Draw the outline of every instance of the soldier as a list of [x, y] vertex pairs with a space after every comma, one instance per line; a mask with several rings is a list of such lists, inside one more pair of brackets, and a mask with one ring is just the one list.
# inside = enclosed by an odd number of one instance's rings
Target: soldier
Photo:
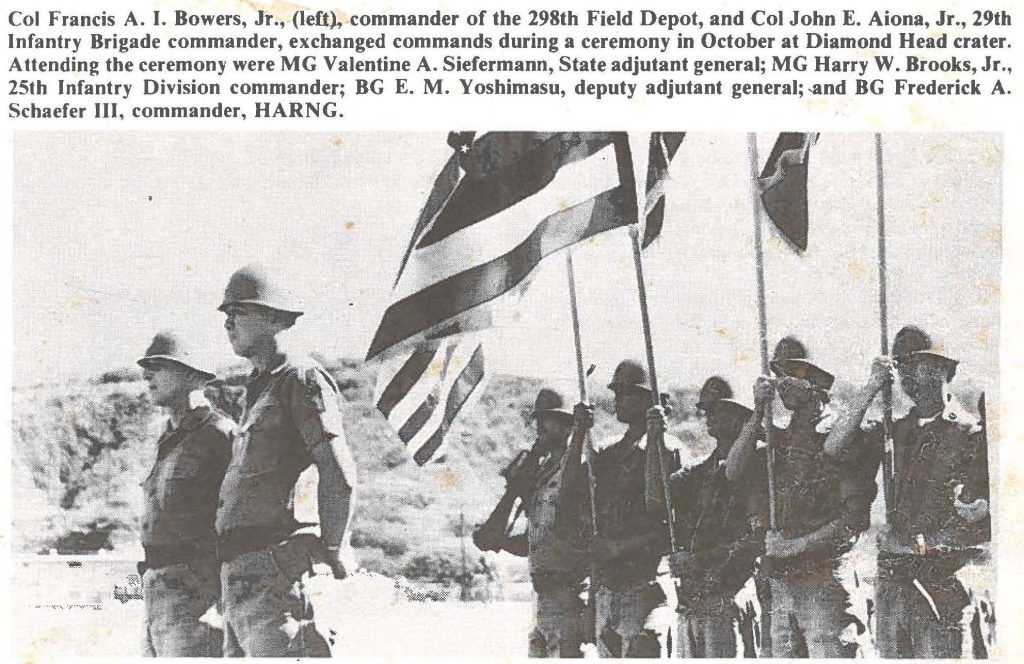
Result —
[[[893, 355], [902, 388], [914, 403], [909, 413], [892, 424], [895, 503], [890, 523], [879, 536], [878, 578], [876, 588], [877, 648], [883, 658], [960, 658], [962, 648], [962, 617], [969, 597], [954, 573], [978, 552], [977, 546], [991, 539], [986, 431], [979, 420], [962, 410], [948, 388], [959, 362], [935, 350], [930, 337], [916, 326], [906, 326], [897, 333], [893, 345]], [[855, 434], [871, 401], [890, 377], [887, 357], [874, 361], [871, 379], [858, 394], [840, 439], [830, 441], [829, 452], [838, 458], [859, 454], [880, 459], [883, 443], [879, 426], [858, 444]]]
[[[289, 355], [280, 347], [279, 334], [292, 327], [302, 311], [280, 286], [261, 267], [249, 266], [237, 270], [229, 280], [220, 309], [227, 316], [225, 327], [234, 353], [249, 360], [255, 369], [247, 382], [246, 407], [237, 431], [232, 457], [220, 492], [216, 522], [224, 604], [225, 632], [224, 651], [227, 656], [330, 656], [328, 644], [316, 628], [310, 600], [303, 585], [316, 563], [325, 562], [339, 580], [353, 572], [348, 530], [356, 481], [354, 461], [345, 441], [337, 386], [328, 372], [311, 358]], [[316, 534], [316, 524], [300, 523], [294, 513], [295, 484], [301, 473], [314, 463], [319, 474], [318, 505], [321, 533]]]
[[734, 400], [731, 388], [724, 379], [716, 376], [708, 379], [700, 390], [697, 408], [706, 415], [707, 431], [718, 445], [702, 463], [673, 474], [669, 481], [677, 525], [676, 532], [684, 549], [669, 555], [670, 568], [677, 581], [678, 606], [677, 655], [684, 658], [734, 658], [737, 654], [736, 635], [739, 628], [740, 609], [735, 602], [735, 596], [752, 576], [756, 560], [762, 551], [766, 527], [760, 514], [765, 501], [764, 460], [752, 463], [742, 481], [730, 481], [726, 476], [725, 463], [733, 444], [745, 429], [756, 430], [759, 426], [752, 410]]
[[[529, 657], [582, 657], [584, 605], [580, 598], [583, 581], [587, 573], [585, 542], [579, 527], [563, 525], [563, 519], [555, 520], [565, 464], [568, 439], [573, 428], [574, 415], [565, 408], [563, 396], [553, 389], [544, 388], [538, 393], [533, 414], [537, 424], [537, 441], [525, 466], [509, 478], [510, 494], [521, 496], [528, 522], [527, 533], [508, 537], [504, 528], [511, 514], [512, 501], [502, 501], [502, 509], [487, 522], [493, 526], [474, 533], [474, 541], [481, 550], [505, 550], [517, 556], [527, 556], [536, 599], [535, 627], [529, 635]], [[575, 436], [583, 437], [587, 429], [579, 429]]]
[[139, 360], [152, 402], [165, 410], [169, 421], [157, 444], [157, 456], [152, 470], [142, 485], [146, 496], [141, 535], [146, 559], [139, 564], [145, 607], [144, 655], [154, 657], [220, 656], [222, 633], [199, 619], [219, 601], [220, 593], [214, 524], [218, 491], [228, 463], [233, 422], [208, 404], [200, 391], [215, 375], [198, 367], [179, 336], [172, 331], [156, 334], [144, 357]]
[[[654, 427], [665, 420], [662, 405], [651, 408], [652, 394], [647, 371], [637, 362], [628, 359], [617, 366], [609, 387], [614, 393], [616, 419], [628, 427], [621, 438], [599, 444], [593, 470], [596, 486], [596, 507], [597, 535], [592, 544], [593, 573], [596, 586], [596, 628], [599, 652], [602, 657], [658, 657], [666, 653], [672, 618], [664, 592], [657, 580], [657, 571], [662, 557], [669, 549], [665, 509], [650, 498], [657, 484], [650, 476], [658, 474], [657, 445], [648, 445], [648, 414]], [[588, 479], [580, 461], [584, 436], [578, 435], [571, 440], [564, 481], [575, 493], [575, 497], [566, 496], [562, 503], [568, 509], [583, 509], [589, 519], [589, 501], [586, 497]], [[679, 467], [678, 454], [682, 443], [672, 435], [664, 434], [665, 459], [672, 473]], [[577, 424], [580, 429], [590, 428], [592, 420], [588, 408], [579, 407]]]
[[[854, 657], [857, 644], [846, 642], [841, 636], [856, 620], [849, 612], [849, 594], [839, 577], [840, 568], [857, 537], [868, 527], [870, 506], [877, 489], [864, 472], [850, 472], [823, 452], [830, 428], [824, 409], [835, 377], [809, 361], [804, 345], [790, 336], [780, 340], [770, 366], [777, 379], [759, 378], [755, 384], [755, 417], [759, 422], [777, 390], [783, 405], [793, 413], [786, 429], [773, 431], [776, 528], [765, 535], [764, 571], [771, 597], [770, 611], [772, 656], [782, 658], [802, 657], [825, 658]], [[727, 476], [735, 481], [748, 470], [758, 433], [751, 427], [740, 436], [727, 463]]]

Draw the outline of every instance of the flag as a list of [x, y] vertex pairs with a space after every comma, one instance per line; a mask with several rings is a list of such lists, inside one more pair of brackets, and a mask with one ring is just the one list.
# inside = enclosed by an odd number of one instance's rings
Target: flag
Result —
[[623, 133], [539, 133], [489, 133], [475, 139], [457, 155], [462, 177], [453, 183], [448, 171], [436, 182], [418, 228], [395, 285], [391, 304], [386, 310], [366, 356], [370, 360], [399, 345], [425, 339], [442, 328], [466, 319], [480, 319], [477, 309], [513, 291], [545, 257], [596, 234], [636, 221], [636, 196], [628, 140]]
[[490, 327], [496, 310], [515, 304], [542, 259], [592, 235], [637, 221], [636, 191], [629, 141], [622, 133], [488, 133], [477, 137], [472, 132], [451, 133], [448, 143], [454, 150], [432, 187], [401, 263], [390, 306], [385, 311], [366, 357], [384, 359], [378, 379], [377, 406], [420, 465], [427, 463], [439, 449], [455, 417], [477, 391], [485, 376], [480, 332]]
[[685, 136], [685, 132], [651, 132], [646, 186], [645, 225], [642, 247], [646, 248], [660, 235], [664, 220], [665, 198], [665, 188], [669, 178], [669, 166]]
[[378, 385], [377, 407], [395, 431], [417, 464], [422, 465], [428, 462], [440, 447], [448, 430], [459, 411], [466, 405], [484, 379], [484, 359], [482, 345], [475, 335], [459, 338], [444, 338], [426, 344], [406, 354], [397, 356], [382, 367]]
[[808, 235], [808, 217], [807, 186], [809, 153], [811, 145], [817, 141], [818, 133], [780, 133], [759, 179], [761, 198], [765, 211], [778, 229], [799, 253], [807, 249]]

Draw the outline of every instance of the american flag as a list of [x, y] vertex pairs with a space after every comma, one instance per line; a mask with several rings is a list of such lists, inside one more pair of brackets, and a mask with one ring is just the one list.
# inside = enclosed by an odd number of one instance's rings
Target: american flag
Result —
[[[390, 306], [385, 311], [366, 358], [383, 358], [377, 386], [377, 406], [419, 465], [427, 463], [439, 449], [455, 417], [479, 389], [485, 375], [480, 332], [490, 327], [495, 308], [512, 305], [525, 289], [535, 268], [548, 256], [599, 233], [638, 221], [637, 192], [630, 140], [625, 133], [578, 133], [496, 132], [479, 135], [463, 132], [450, 134], [448, 142], [453, 151], [434, 184], [416, 224], [396, 280]], [[666, 152], [664, 139], [654, 137], [648, 145], [658, 148], [656, 179], [667, 178], [667, 165], [679, 143]], [[650, 181], [644, 190], [661, 197], [663, 190]]]

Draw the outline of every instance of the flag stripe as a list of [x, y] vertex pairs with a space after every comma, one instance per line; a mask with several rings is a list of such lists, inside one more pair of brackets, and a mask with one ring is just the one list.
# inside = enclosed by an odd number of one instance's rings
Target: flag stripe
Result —
[[555, 177], [564, 166], [587, 158], [612, 144], [612, 136], [608, 134], [557, 133], [548, 135], [529, 132], [498, 132], [485, 135], [474, 141], [469, 151], [459, 159], [466, 173], [435, 221], [417, 242], [417, 248], [424, 248], [494, 215], [537, 193], [550, 185]]
[[424, 426], [433, 414], [439, 400], [440, 384], [434, 390], [420, 405], [409, 419], [398, 429], [398, 436], [404, 443], [408, 444], [413, 438]]
[[445, 435], [453, 420], [477, 387], [482, 382], [484, 375], [484, 358], [481, 346], [477, 346], [470, 360], [462, 371], [449, 392], [445, 406], [444, 417], [441, 424], [424, 444], [416, 450], [413, 457], [418, 465], [423, 465], [434, 455], [442, 443]]
[[390, 380], [377, 401], [377, 406], [381, 413], [386, 417], [390, 416], [392, 410], [395, 406], [423, 376], [427, 368], [437, 354], [437, 348], [432, 349], [415, 351]]
[[442, 241], [425, 248], [418, 248], [410, 258], [392, 297], [396, 301], [420, 291], [464, 270], [467, 264], [485, 263], [506, 254], [536, 230], [539, 221], [552, 214], [587, 200], [599, 193], [613, 188], [620, 182], [614, 147], [610, 146], [585, 160], [571, 164], [560, 170], [549, 187], [477, 224], [464, 228]]
[[443, 396], [441, 392], [445, 389], [447, 373], [450, 369], [456, 348], [456, 344], [446, 344], [444, 360], [441, 364], [439, 375], [440, 379], [434, 388], [420, 404], [409, 418], [398, 430], [399, 438], [406, 443], [410, 442], [430, 419], [437, 405]]
[[[435, 406], [418, 431], [416, 431], [404, 441], [411, 454], [415, 452], [424, 445], [444, 421], [445, 405], [448, 400], [448, 396], [456, 381], [470, 361], [472, 356], [481, 345], [479, 339], [466, 337], [456, 343], [448, 342], [447, 347], [445, 367], [445, 379], [436, 384], [433, 393], [440, 407]], [[390, 422], [394, 428], [398, 429], [401, 421], [393, 417]], [[418, 406], [419, 403], [407, 403], [402, 406]], [[419, 401], [425, 400], [420, 396]]]
[[[588, 201], [546, 218], [525, 241], [507, 254], [481, 265], [476, 265], [393, 304], [386, 312], [368, 353], [369, 360], [389, 348], [473, 308], [489, 301], [508, 291], [529, 274], [543, 258], [570, 245], [602, 232], [629, 223], [631, 209], [635, 220], [635, 192], [622, 186], [601, 194]], [[629, 200], [634, 201], [632, 208], [627, 205]]]

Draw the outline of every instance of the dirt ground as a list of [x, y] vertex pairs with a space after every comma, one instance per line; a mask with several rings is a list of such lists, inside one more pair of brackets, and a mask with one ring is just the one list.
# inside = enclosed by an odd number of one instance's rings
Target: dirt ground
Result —
[[[407, 586], [383, 576], [362, 573], [341, 583], [325, 577], [312, 580], [309, 587], [317, 607], [317, 622], [323, 631], [333, 633], [336, 652], [347, 656], [392, 658], [414, 654], [442, 658], [466, 657], [504, 659], [526, 655], [526, 637], [533, 623], [529, 588], [523, 584], [508, 584], [501, 590], [505, 601], [486, 602], [436, 601], [410, 601], [410, 597], [424, 596], [423, 588]], [[43, 661], [63, 655], [109, 658], [139, 656], [144, 609], [133, 561], [121, 558], [42, 556], [13, 560], [12, 579], [14, 654], [22, 661]], [[862, 657], [874, 656], [868, 612], [872, 578], [857, 573], [851, 596], [852, 610], [870, 629], [859, 636]], [[980, 588], [986, 579], [986, 568], [967, 568], [962, 576], [977, 600], [991, 601]], [[983, 625], [985, 642], [992, 646], [994, 623]], [[751, 584], [739, 596], [740, 605], [754, 598]], [[971, 652], [969, 636], [965, 652]], [[458, 598], [458, 590], [447, 594]], [[856, 556], [864, 563], [868, 556]]]

